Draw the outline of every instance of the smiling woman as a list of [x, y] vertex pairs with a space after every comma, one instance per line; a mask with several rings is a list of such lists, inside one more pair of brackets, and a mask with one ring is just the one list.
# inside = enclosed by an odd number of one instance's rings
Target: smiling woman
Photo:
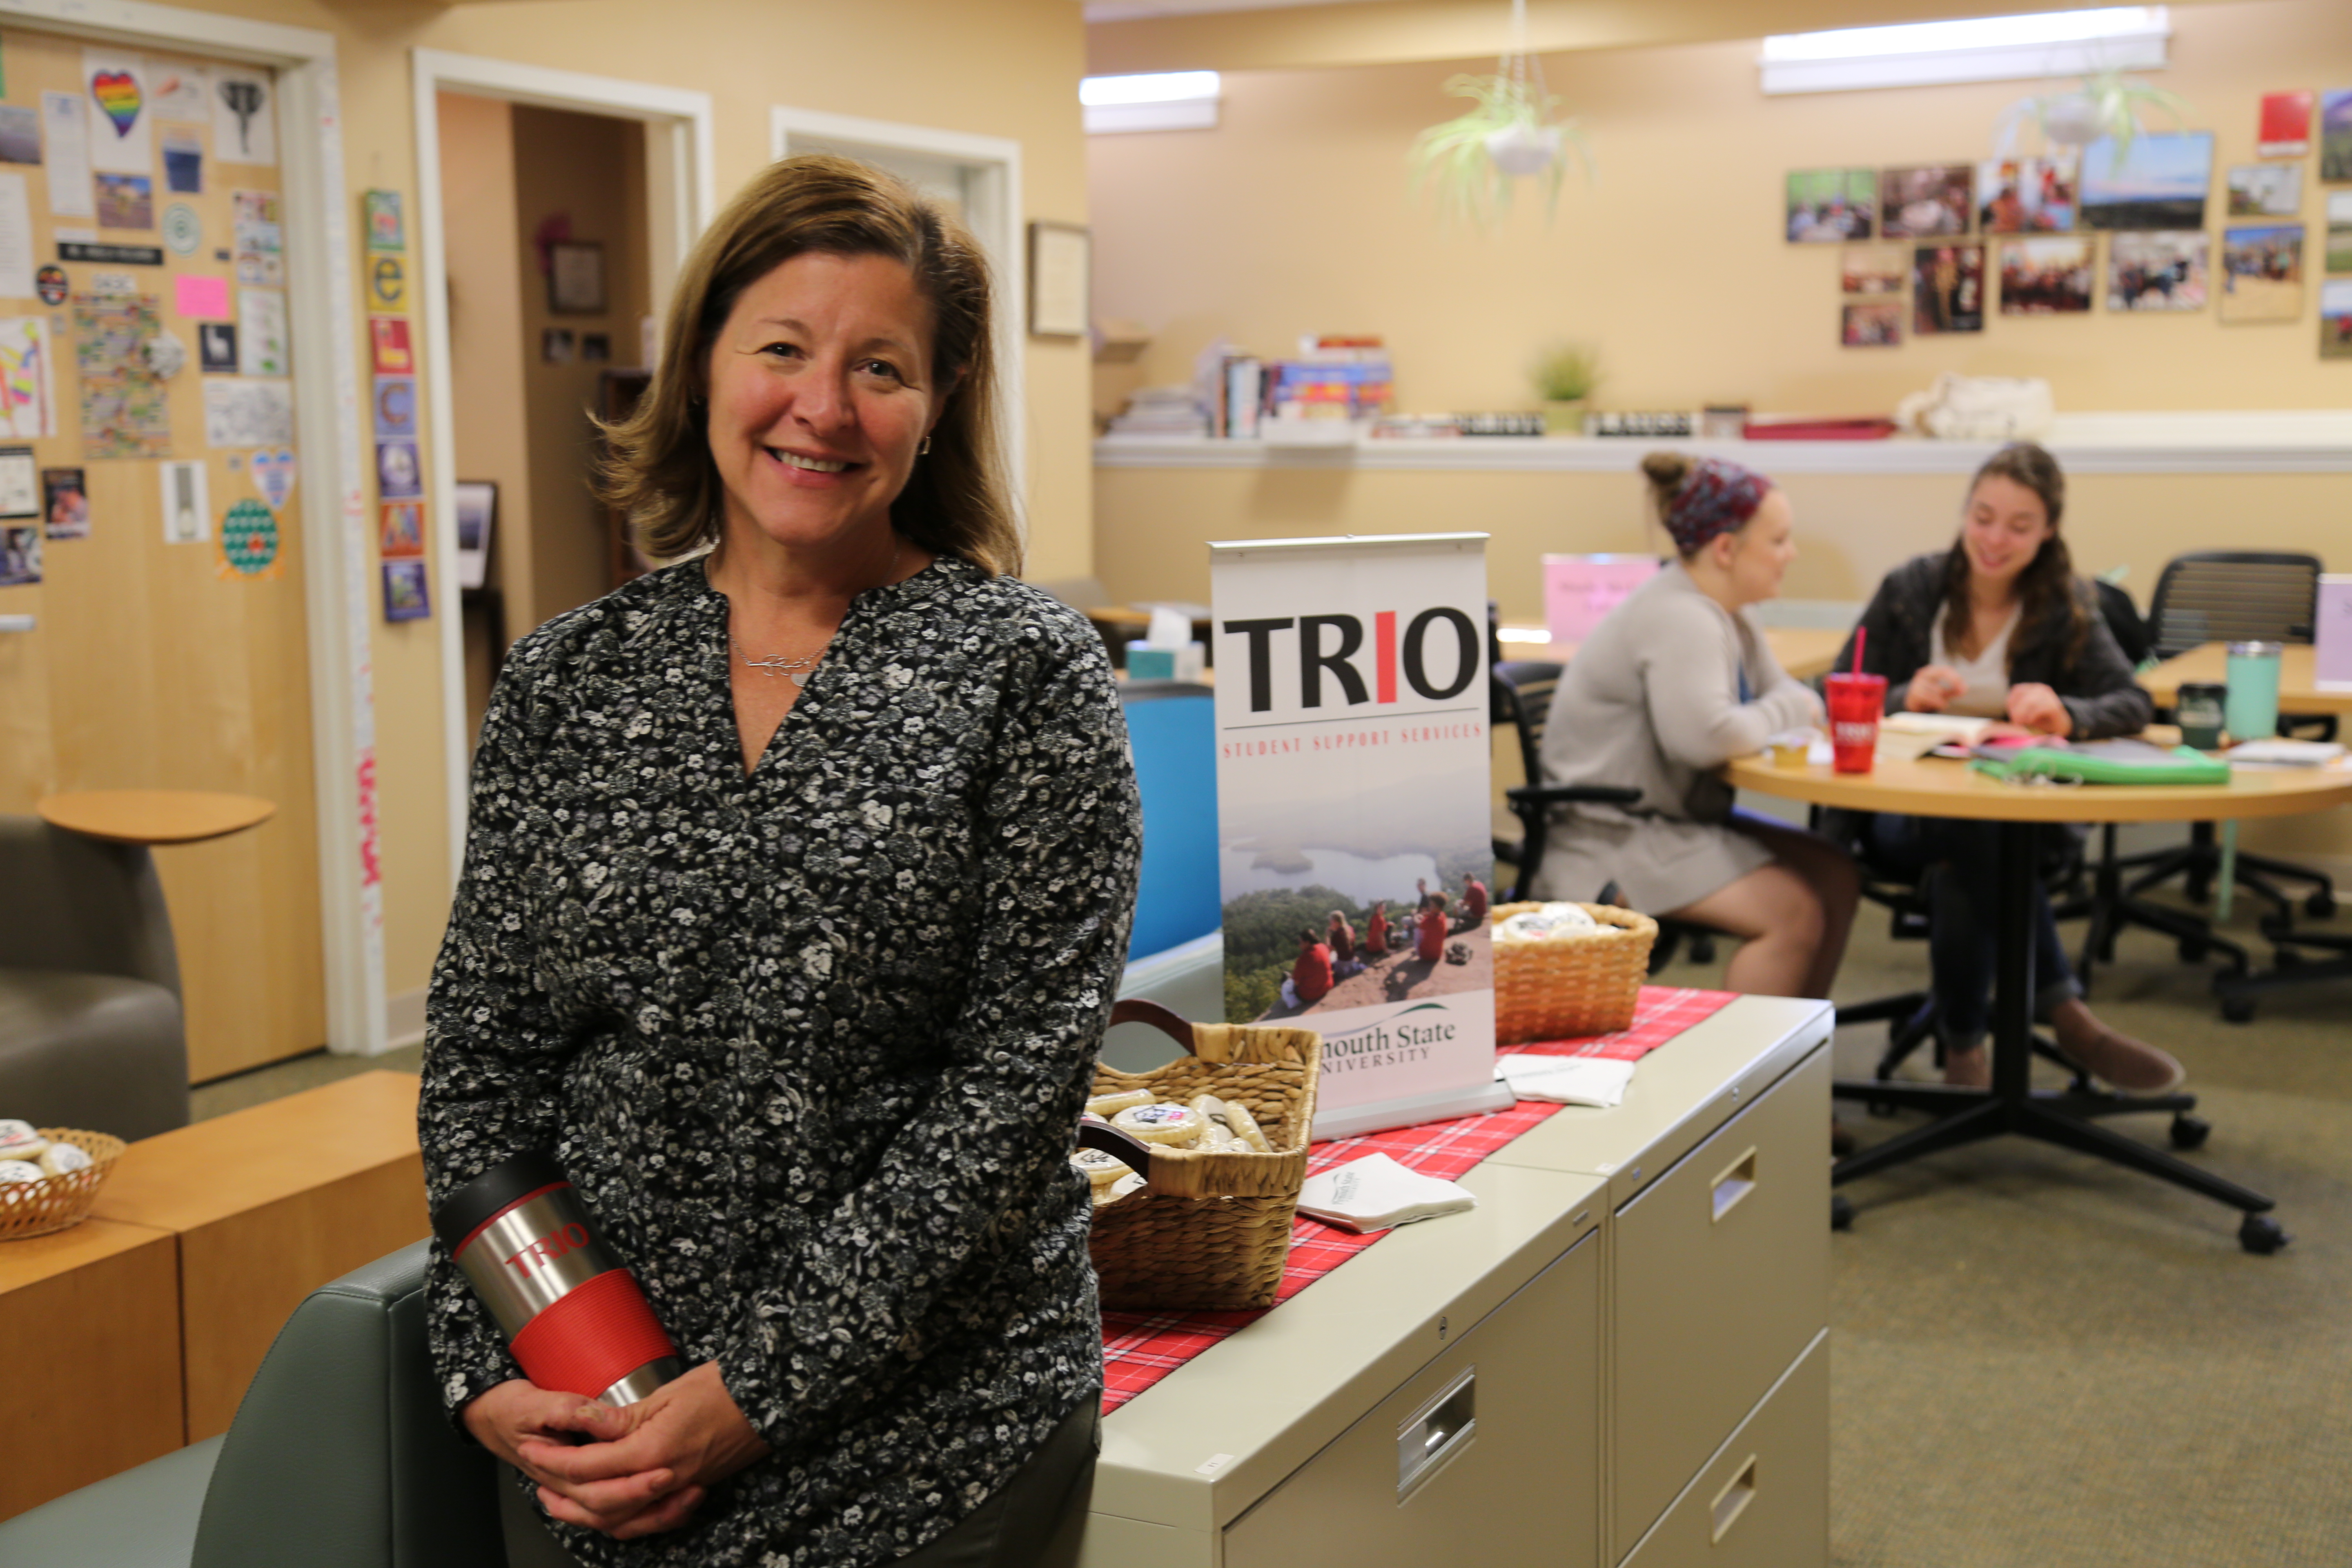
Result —
[[617, 1409], [530, 1383], [447, 1258], [436, 1250], [428, 1289], [436, 1363], [452, 1415], [512, 1468], [572, 1558], [595, 1565], [1028, 1562], [1093, 1459], [1102, 1351], [1087, 1247], [1088, 1185], [1066, 1161], [1126, 950], [1140, 826], [1122, 715], [1100, 639], [1083, 617], [1010, 576], [1019, 548], [995, 460], [988, 279], [975, 247], [955, 224], [889, 176], [839, 158], [797, 158], [765, 170], [713, 226], [685, 268], [653, 388], [612, 439], [604, 488], [669, 564], [520, 640], [492, 697], [477, 755], [467, 864], [430, 994], [421, 1137], [435, 1205], [491, 1164], [535, 1150], [558, 1160], [691, 1370]]

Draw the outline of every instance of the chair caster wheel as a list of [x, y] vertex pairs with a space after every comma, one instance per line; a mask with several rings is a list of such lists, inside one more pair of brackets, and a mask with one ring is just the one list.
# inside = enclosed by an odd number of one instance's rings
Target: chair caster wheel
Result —
[[1833, 1231], [1849, 1231], [1852, 1227], [1854, 1215], [1853, 1207], [1849, 1200], [1842, 1194], [1832, 1194], [1831, 1205], [1831, 1225]]
[[2315, 891], [2307, 898], [2304, 906], [2305, 913], [2312, 919], [2326, 919], [2332, 917], [2336, 910], [2336, 902], [2331, 894], [2325, 891]]
[[2274, 1220], [2265, 1215], [2249, 1214], [2242, 1220], [2239, 1235], [2240, 1243], [2243, 1251], [2259, 1256], [2267, 1256], [2274, 1254], [2289, 1244], [2291, 1238]]
[[2250, 1023], [2255, 1016], [2255, 1004], [2251, 998], [2236, 997], [2227, 997], [2221, 1002], [2221, 1012], [2224, 1020], [2235, 1024]]
[[2202, 1147], [2207, 1142], [2211, 1129], [2210, 1122], [2195, 1116], [2180, 1113], [2174, 1117], [2169, 1129], [2169, 1140], [2175, 1150], [2192, 1151]]
[[2179, 959], [2184, 963], [2193, 963], [2202, 962], [2210, 951], [2208, 942], [2204, 939], [2192, 937], [2179, 939], [2177, 950]]

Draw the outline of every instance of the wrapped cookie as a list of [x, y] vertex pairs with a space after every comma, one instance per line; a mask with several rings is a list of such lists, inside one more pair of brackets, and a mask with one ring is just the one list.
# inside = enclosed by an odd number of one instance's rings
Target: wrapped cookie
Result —
[[27, 1162], [36, 1161], [48, 1142], [28, 1123], [20, 1120], [0, 1119], [0, 1162], [15, 1161]]
[[77, 1145], [63, 1141], [48, 1143], [37, 1163], [42, 1171], [49, 1176], [60, 1176], [89, 1168], [94, 1163], [90, 1155]]
[[45, 1173], [37, 1164], [21, 1160], [0, 1161], [0, 1187], [22, 1184], [37, 1183], [45, 1179]]
[[1123, 1177], [1133, 1173], [1131, 1167], [1109, 1153], [1098, 1149], [1087, 1148], [1076, 1151], [1070, 1157], [1070, 1163], [1097, 1189], [1107, 1187]]
[[1156, 1097], [1150, 1090], [1139, 1089], [1091, 1099], [1086, 1102], [1086, 1112], [1109, 1120], [1122, 1110], [1156, 1102]]
[[1112, 1126], [1146, 1142], [1178, 1147], [1190, 1147], [1198, 1140], [1203, 1119], [1189, 1107], [1170, 1102], [1130, 1107], [1117, 1113], [1111, 1120]]

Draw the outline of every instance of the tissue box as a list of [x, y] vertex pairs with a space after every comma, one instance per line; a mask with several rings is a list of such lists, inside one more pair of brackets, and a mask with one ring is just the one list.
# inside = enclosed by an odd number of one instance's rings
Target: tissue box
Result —
[[1193, 641], [1180, 648], [1156, 647], [1140, 641], [1131, 641], [1127, 646], [1126, 668], [1130, 679], [1200, 680], [1205, 667], [1205, 649], [1201, 642]]

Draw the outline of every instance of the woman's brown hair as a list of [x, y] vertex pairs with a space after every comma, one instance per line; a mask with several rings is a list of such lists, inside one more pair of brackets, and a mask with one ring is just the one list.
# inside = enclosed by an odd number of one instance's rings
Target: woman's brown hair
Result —
[[712, 344], [744, 289], [792, 258], [805, 253], [884, 257], [905, 266], [933, 310], [929, 370], [945, 408], [891, 513], [893, 527], [924, 550], [961, 559], [992, 574], [1018, 573], [1024, 552], [1001, 462], [991, 283], [984, 257], [965, 228], [901, 181], [869, 165], [836, 156], [813, 155], [780, 160], [753, 178], [725, 208], [688, 256], [668, 305], [659, 363], [646, 393], [631, 415], [604, 428], [609, 450], [596, 479], [599, 496], [628, 516], [646, 552], [658, 559], [676, 558], [719, 541], [722, 489], [707, 441], [706, 376]]
[[[2088, 620], [2067, 547], [2059, 528], [2066, 499], [2064, 475], [2055, 458], [2034, 443], [2020, 442], [2003, 447], [1986, 460], [1970, 479], [1969, 499], [1987, 479], [2005, 479], [2032, 492], [2043, 505], [2051, 531], [2018, 579], [2017, 591], [2021, 607], [2021, 628], [2050, 624], [2065, 626], [2066, 662], [2071, 666], [2080, 654], [2088, 635]], [[1956, 649], [1965, 646], [1970, 631], [1971, 613], [1968, 584], [1971, 569], [1963, 537], [1957, 537], [1946, 559], [1943, 575], [1945, 646]]]

